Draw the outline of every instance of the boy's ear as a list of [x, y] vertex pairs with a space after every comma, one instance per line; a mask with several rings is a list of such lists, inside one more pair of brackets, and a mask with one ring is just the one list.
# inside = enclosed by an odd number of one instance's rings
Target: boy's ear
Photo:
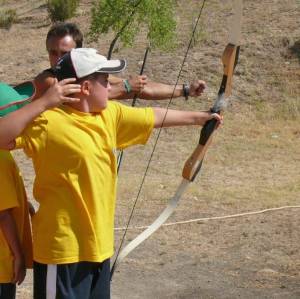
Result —
[[90, 93], [90, 82], [87, 80], [86, 80], [82, 82], [81, 85], [81, 91], [83, 94], [88, 96]]

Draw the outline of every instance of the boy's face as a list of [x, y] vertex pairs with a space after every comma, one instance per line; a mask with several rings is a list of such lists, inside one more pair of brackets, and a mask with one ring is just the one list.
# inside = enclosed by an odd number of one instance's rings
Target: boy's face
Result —
[[72, 36], [68, 35], [67, 35], [63, 37], [53, 37], [48, 39], [46, 43], [46, 45], [49, 57], [50, 64], [51, 68], [53, 68], [61, 57], [68, 52], [69, 52], [74, 48], [76, 48], [76, 44]]
[[89, 86], [89, 93], [87, 99], [89, 103], [90, 108], [90, 112], [101, 112], [101, 110], [105, 109], [107, 105], [108, 97], [108, 92], [111, 88], [109, 83], [108, 80], [108, 74], [104, 74], [96, 73], [94, 78], [90, 80], [87, 81]]

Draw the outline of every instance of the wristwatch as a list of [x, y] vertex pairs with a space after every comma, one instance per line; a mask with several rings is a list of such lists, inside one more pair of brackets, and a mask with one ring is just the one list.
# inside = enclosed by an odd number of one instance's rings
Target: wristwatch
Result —
[[185, 98], [185, 100], [188, 100], [190, 89], [190, 88], [189, 84], [185, 83], [183, 85], [183, 94]]

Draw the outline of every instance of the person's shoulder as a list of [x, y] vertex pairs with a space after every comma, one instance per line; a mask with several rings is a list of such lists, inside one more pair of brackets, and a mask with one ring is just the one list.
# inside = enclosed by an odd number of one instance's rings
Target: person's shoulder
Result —
[[123, 112], [124, 114], [126, 110], [132, 108], [128, 106], [115, 100], [109, 100], [107, 104], [107, 106], [104, 113], [108, 113], [113, 114], [117, 116], [120, 116]]
[[35, 98], [35, 99], [38, 98], [43, 95], [46, 90], [52, 85], [53, 85], [55, 78], [55, 76], [52, 69], [46, 69], [37, 75], [34, 79], [34, 85], [36, 89]]
[[124, 106], [120, 103], [114, 100], [109, 100], [107, 104], [107, 106], [105, 110], [103, 111], [114, 111], [122, 109], [122, 106]]
[[102, 118], [108, 120], [112, 120], [113, 122], [118, 121], [119, 121], [123, 114], [125, 113], [123, 109], [123, 105], [116, 101], [108, 101], [106, 108], [103, 111], [102, 109], [101, 116]]
[[11, 153], [9, 151], [1, 150], [0, 151], [0, 172], [2, 173], [6, 173], [8, 169], [9, 170], [14, 169], [16, 166], [16, 164]]
[[14, 160], [10, 152], [5, 150], [0, 150], [0, 161], [3, 162], [3, 161], [5, 162], [14, 163]]

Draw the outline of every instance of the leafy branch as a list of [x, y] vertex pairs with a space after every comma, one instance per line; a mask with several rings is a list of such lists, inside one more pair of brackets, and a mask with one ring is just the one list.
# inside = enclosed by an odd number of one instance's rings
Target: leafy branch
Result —
[[144, 25], [147, 29], [147, 38], [153, 48], [159, 48], [163, 50], [169, 50], [175, 46], [176, 25], [175, 14], [176, 0], [166, 0], [162, 1], [158, 0], [99, 0], [94, 3], [92, 9], [92, 17], [89, 35], [92, 39], [97, 40], [101, 34], [107, 34], [110, 30], [115, 33], [115, 35], [110, 45], [108, 56], [110, 58], [114, 48], [118, 40], [122, 41], [123, 46], [133, 46], [137, 34]]

